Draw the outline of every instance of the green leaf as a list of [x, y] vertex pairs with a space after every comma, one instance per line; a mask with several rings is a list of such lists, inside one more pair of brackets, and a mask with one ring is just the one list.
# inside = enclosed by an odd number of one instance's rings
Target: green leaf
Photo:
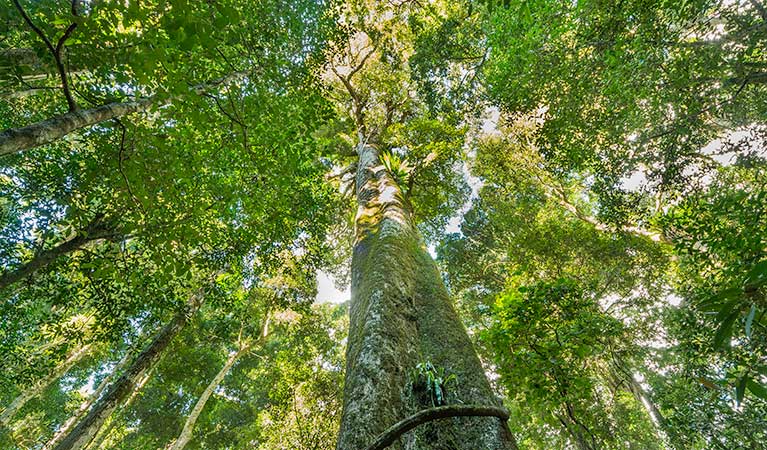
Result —
[[723, 290], [712, 296], [704, 300], [699, 302], [697, 306], [699, 310], [706, 312], [717, 311], [721, 311], [720, 304], [721, 306], [724, 301], [731, 300], [724, 306], [735, 303], [742, 292], [742, 289], [738, 287], [734, 287]]
[[733, 325], [739, 314], [737, 310], [732, 310], [729, 314], [721, 323], [714, 337], [713, 344], [715, 348], [722, 348], [726, 342], [728, 345], [732, 332]]
[[767, 400], [767, 388], [753, 380], [748, 379], [747, 386], [750, 392], [756, 396], [762, 399]]
[[752, 326], [756, 311], [756, 304], [752, 304], [750, 310], [750, 311], [747, 317], [745, 325], [745, 332], [747, 337], [750, 338], [752, 333]]
[[741, 404], [742, 400], [744, 396], [746, 386], [749, 380], [750, 379], [746, 376], [745, 376], [738, 380], [738, 384], [736, 386], [736, 401], [738, 405]]
[[759, 286], [763, 284], [767, 283], [767, 260], [763, 260], [758, 263], [751, 269], [746, 277], [746, 284], [753, 284]]

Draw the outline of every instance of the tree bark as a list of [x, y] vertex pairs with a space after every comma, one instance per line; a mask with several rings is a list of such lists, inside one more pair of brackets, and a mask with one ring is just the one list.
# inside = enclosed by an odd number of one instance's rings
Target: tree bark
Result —
[[[499, 405], [465, 330], [453, 307], [436, 265], [426, 250], [414, 223], [410, 203], [392, 177], [381, 164], [377, 148], [361, 143], [357, 150], [359, 157], [356, 179], [358, 210], [355, 221], [355, 241], [352, 262], [352, 294], [342, 420], [337, 450], [358, 450], [368, 447], [387, 428], [413, 414], [431, 406], [413, 387], [412, 372], [418, 363], [428, 361], [456, 377], [456, 382], [448, 386], [446, 399], [448, 404], [468, 404], [492, 407]], [[389, 448], [415, 450], [450, 449], [515, 449], [516, 445], [504, 421], [496, 417], [455, 417], [436, 422], [426, 423], [399, 439]]]
[[214, 391], [220, 384], [229, 371], [243, 353], [247, 351], [247, 347], [243, 347], [230, 355], [224, 365], [205, 389], [186, 420], [183, 428], [178, 438], [169, 446], [169, 450], [183, 450], [192, 438], [195, 425], [207, 402]]
[[[171, 102], [175, 97], [166, 98], [161, 100], [155, 96], [133, 101], [112, 103], [89, 109], [83, 109], [69, 112], [28, 126], [8, 129], [0, 133], [0, 157], [18, 152], [56, 141], [76, 130], [130, 114], [147, 110], [152, 107], [165, 105]], [[211, 88], [234, 80], [242, 77], [243, 73], [237, 72], [207, 84], [199, 85], [190, 89], [193, 93], [202, 94]]]
[[56, 446], [70, 431], [77, 422], [91, 407], [99, 398], [115, 377], [119, 373], [123, 370], [132, 356], [132, 352], [128, 351], [115, 366], [110, 374], [105, 377], [91, 395], [81, 403], [79, 407], [67, 421], [63, 423], [59, 429], [43, 448], [43, 450], [50, 450]]
[[78, 129], [84, 128], [102, 122], [130, 114], [147, 110], [155, 104], [155, 99], [151, 97], [143, 100], [118, 103], [111, 103], [93, 108], [73, 111], [24, 127], [8, 129], [0, 133], [0, 157], [53, 142]]
[[55, 368], [53, 372], [37, 382], [34, 386], [24, 391], [11, 402], [0, 414], [0, 426], [7, 427], [15, 414], [31, 399], [39, 395], [53, 383], [66, 373], [71, 367], [90, 351], [91, 347], [89, 344], [81, 347], [70, 355], [66, 360]]
[[112, 413], [132, 392], [144, 373], [158, 362], [164, 351], [175, 337], [186, 325], [188, 317], [199, 307], [200, 299], [198, 295], [194, 295], [185, 308], [174, 316], [172, 320], [161, 329], [150, 343], [136, 358], [130, 366], [107, 390], [77, 425], [59, 443], [54, 450], [78, 450], [84, 448], [92, 441], [102, 425]]
[[0, 291], [14, 283], [19, 281], [33, 274], [40, 269], [55, 261], [58, 257], [68, 254], [80, 249], [87, 244], [97, 240], [109, 238], [115, 238], [114, 232], [96, 220], [87, 227], [85, 232], [80, 233], [50, 249], [41, 252], [35, 255], [33, 259], [10, 271], [0, 275]]
[[127, 410], [132, 404], [138, 396], [139, 391], [140, 392], [151, 377], [156, 366], [153, 366], [148, 369], [137, 383], [136, 383], [132, 392], [118, 410], [114, 411], [101, 427], [93, 439], [86, 448], [90, 450], [96, 450], [100, 448], [102, 444], [109, 436], [112, 429], [114, 428], [116, 416], [121, 411]]

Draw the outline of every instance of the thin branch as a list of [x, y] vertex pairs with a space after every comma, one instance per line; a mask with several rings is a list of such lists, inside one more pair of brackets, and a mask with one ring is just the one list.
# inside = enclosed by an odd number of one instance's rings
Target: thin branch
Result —
[[[77, 23], [71, 23], [62, 36], [54, 47], [52, 43], [39, 27], [36, 26], [21, 5], [18, 0], [13, 0], [15, 6], [22, 16], [24, 20], [37, 35], [42, 39], [54, 58], [57, 69], [61, 78], [63, 92], [65, 97], [70, 111], [76, 111], [78, 107], [72, 96], [69, 86], [67, 74], [61, 59], [61, 51], [65, 43], [77, 26]], [[72, 12], [76, 17], [75, 1], [72, 4]]]
[[371, 55], [376, 51], [377, 47], [377, 43], [375, 44], [374, 44], [371, 50], [361, 59], [359, 64], [351, 70], [347, 76], [347, 79], [350, 81], [354, 74], [355, 74], [364, 67], [364, 66]]
[[425, 423], [440, 419], [454, 417], [497, 417], [505, 423], [509, 418], [509, 412], [504, 408], [488, 406], [466, 405], [448, 405], [427, 409], [414, 414], [390, 427], [377, 438], [374, 443], [367, 447], [367, 450], [383, 450], [392, 444], [401, 436], [405, 433]]
[[118, 157], [118, 169], [123, 179], [130, 197], [134, 202], [143, 212], [146, 217], [147, 212], [143, 205], [136, 196], [131, 188], [129, 181], [123, 169], [123, 163], [124, 159], [123, 157], [125, 146], [125, 141], [127, 129], [120, 119], [117, 118], [113, 120], [121, 129], [121, 133], [119, 150]]

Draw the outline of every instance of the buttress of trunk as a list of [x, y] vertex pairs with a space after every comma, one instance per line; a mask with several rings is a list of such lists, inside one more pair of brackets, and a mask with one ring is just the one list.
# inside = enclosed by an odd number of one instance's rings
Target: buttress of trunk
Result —
[[82, 402], [80, 406], [73, 414], [59, 429], [43, 448], [43, 450], [49, 450], [55, 447], [70, 431], [77, 422], [91, 407], [98, 399], [117, 374], [121, 373], [133, 354], [129, 350], [115, 366], [110, 374], [105, 377], [91, 395]]
[[[352, 295], [345, 381], [343, 414], [337, 450], [357, 450], [366, 448], [387, 428], [408, 416], [433, 406], [414, 383], [412, 373], [419, 363], [427, 361], [457, 378], [446, 387], [446, 404], [499, 405], [461, 321], [455, 311], [437, 268], [413, 223], [412, 211], [400, 188], [380, 162], [378, 151], [372, 146], [360, 145], [358, 169], [356, 178], [358, 210], [355, 222], [355, 242], [352, 261]], [[390, 448], [416, 450], [444, 449], [491, 450], [517, 448], [505, 422], [495, 417], [468, 417], [446, 419], [421, 425], [398, 440]]]
[[59, 257], [73, 252], [80, 249], [87, 244], [94, 241], [107, 238], [114, 238], [111, 231], [106, 227], [94, 222], [88, 228], [85, 233], [79, 234], [59, 244], [54, 247], [36, 254], [33, 259], [23, 264], [15, 269], [0, 275], [0, 291], [11, 285], [33, 274], [53, 262]]
[[85, 345], [74, 352], [62, 363], [55, 368], [51, 373], [44, 378], [40, 380], [32, 387], [24, 391], [15, 398], [0, 414], [0, 426], [7, 427], [15, 414], [31, 399], [39, 395], [53, 383], [66, 373], [70, 368], [90, 351], [90, 345]]
[[199, 299], [196, 294], [189, 303], [188, 307], [177, 313], [172, 320], [159, 331], [148, 345], [136, 358], [127, 370], [109, 387], [101, 398], [96, 402], [82, 419], [55, 448], [55, 450], [78, 450], [84, 448], [92, 441], [102, 425], [113, 412], [132, 392], [144, 373], [158, 362], [164, 351], [175, 337], [186, 325], [188, 316], [199, 307]]

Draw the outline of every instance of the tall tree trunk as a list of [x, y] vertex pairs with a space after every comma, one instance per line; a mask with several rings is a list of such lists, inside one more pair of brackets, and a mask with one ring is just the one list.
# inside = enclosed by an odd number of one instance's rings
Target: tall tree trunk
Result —
[[128, 409], [138, 396], [139, 393], [151, 377], [156, 366], [156, 365], [149, 368], [135, 385], [132, 392], [121, 406], [113, 412], [101, 427], [92, 441], [88, 445], [86, 448], [90, 450], [96, 450], [100, 448], [102, 444], [109, 436], [111, 431], [114, 427], [116, 418], [120, 411], [124, 411]]
[[169, 450], [183, 450], [192, 438], [195, 425], [207, 402], [214, 391], [220, 384], [229, 371], [243, 353], [247, 351], [247, 347], [242, 347], [237, 351], [232, 353], [228, 358], [224, 365], [208, 385], [199, 398], [186, 420], [183, 428], [177, 439], [169, 446]]
[[[192, 438], [194, 427], [207, 402], [214, 391], [220, 384], [233, 366], [241, 356], [250, 350], [252, 343], [244, 341], [241, 339], [242, 327], [241, 329], [238, 350], [230, 355], [222, 368], [208, 385], [201, 395], [190, 414], [187, 418], [181, 433], [177, 439], [169, 446], [169, 450], [183, 450]], [[258, 340], [263, 340], [268, 336], [269, 316], [267, 312]]]
[[655, 429], [659, 442], [667, 441], [674, 431], [668, 427], [667, 421], [640, 383], [635, 379], [631, 370], [624, 360], [620, 355], [613, 353], [612, 358], [612, 371], [616, 386], [624, 386], [630, 391], [637, 402], [641, 404], [647, 413], [650, 420]]
[[53, 371], [44, 378], [40, 380], [32, 387], [24, 391], [11, 402], [0, 414], [0, 426], [7, 427], [15, 414], [31, 399], [39, 395], [55, 381], [60, 378], [78, 361], [90, 351], [91, 345], [85, 345], [74, 352], [62, 363], [56, 367]]
[[[418, 363], [428, 361], [458, 378], [447, 387], [446, 403], [496, 406], [500, 403], [492, 391], [483, 369], [463, 326], [452, 305], [437, 268], [414, 225], [412, 210], [402, 191], [381, 163], [377, 149], [369, 145], [360, 145], [357, 150], [359, 157], [356, 179], [358, 208], [355, 224], [355, 241], [352, 262], [352, 295], [345, 381], [343, 414], [337, 450], [358, 450], [367, 448], [386, 429], [397, 422], [432, 405], [413, 385], [412, 373]], [[436, 449], [512, 449], [517, 447], [504, 421], [495, 417], [456, 417], [421, 425], [392, 444], [391, 449], [427, 450]]]
[[132, 352], [128, 351], [115, 366], [109, 375], [105, 376], [91, 395], [83, 401], [79, 407], [59, 429], [43, 448], [43, 450], [50, 450], [56, 446], [71, 430], [78, 421], [91, 407], [99, 398], [112, 381], [125, 367], [132, 356]]
[[84, 448], [92, 441], [102, 425], [112, 413], [132, 392], [144, 373], [158, 362], [164, 351], [175, 337], [186, 325], [188, 317], [199, 307], [200, 299], [198, 295], [194, 295], [186, 307], [175, 315], [173, 319], [160, 330], [144, 350], [139, 354], [131, 365], [107, 390], [104, 394], [93, 406], [85, 416], [55, 448], [55, 450], [78, 450]]
[[[0, 133], [0, 157], [53, 142], [76, 130], [134, 113], [144, 111], [154, 106], [161, 106], [173, 101], [173, 97], [160, 100], [156, 97], [149, 97], [135, 101], [112, 103], [89, 109], [82, 109], [69, 112], [28, 126], [8, 129]], [[216, 86], [230, 82], [242, 77], [243, 73], [238, 72], [206, 84], [196, 86], [190, 89], [193, 93], [201, 94]]]

